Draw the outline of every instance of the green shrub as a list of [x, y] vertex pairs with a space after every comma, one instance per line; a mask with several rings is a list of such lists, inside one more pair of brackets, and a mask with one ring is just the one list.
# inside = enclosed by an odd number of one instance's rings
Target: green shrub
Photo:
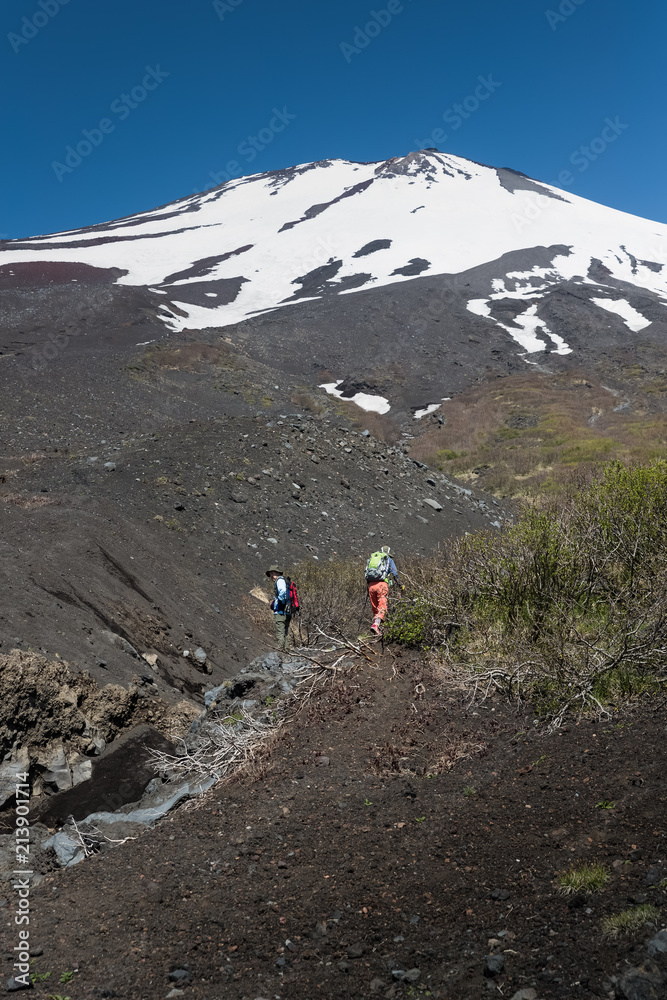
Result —
[[408, 599], [394, 609], [387, 624], [386, 637], [408, 646], [439, 651], [453, 666], [483, 678], [515, 697], [530, 694], [540, 715], [554, 717], [571, 708], [600, 707], [606, 703], [657, 689], [666, 681], [667, 613], [667, 463], [659, 461], [649, 466], [626, 467], [612, 462], [593, 483], [525, 510], [514, 525], [501, 533], [481, 532], [449, 543], [437, 558], [412, 563], [408, 574]]

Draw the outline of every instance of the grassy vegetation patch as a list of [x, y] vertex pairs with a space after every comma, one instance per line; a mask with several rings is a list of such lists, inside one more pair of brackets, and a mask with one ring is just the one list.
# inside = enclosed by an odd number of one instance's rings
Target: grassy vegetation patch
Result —
[[667, 415], [650, 411], [662, 403], [657, 382], [645, 385], [631, 407], [599, 381], [572, 374], [552, 375], [533, 373], [474, 387], [445, 403], [438, 413], [446, 419], [444, 426], [434, 425], [412, 445], [411, 456], [455, 476], [472, 481], [496, 495], [531, 497], [560, 491], [572, 481], [573, 473], [590, 479], [603, 463], [613, 460], [644, 463], [667, 457]]
[[642, 904], [627, 909], [617, 914], [606, 917], [602, 923], [602, 934], [605, 939], [615, 939], [623, 935], [635, 933], [643, 928], [645, 924], [657, 921], [661, 912], [651, 904]]
[[610, 880], [610, 874], [604, 865], [593, 863], [584, 863], [559, 876], [559, 891], [564, 894], [591, 893], [602, 891]]

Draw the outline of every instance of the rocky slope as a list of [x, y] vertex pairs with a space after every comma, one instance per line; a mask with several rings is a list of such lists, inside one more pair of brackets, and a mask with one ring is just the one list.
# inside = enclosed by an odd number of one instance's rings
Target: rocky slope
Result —
[[[277, 389], [274, 372], [217, 338], [185, 340], [167, 347], [107, 347], [98, 330], [89, 340], [73, 340], [53, 366], [16, 382], [4, 367], [0, 461], [0, 577], [0, 652], [16, 647], [58, 656], [89, 671], [96, 682], [129, 684], [147, 668], [143, 653], [155, 658], [154, 682], [167, 701], [199, 696], [203, 686], [223, 679], [271, 642], [269, 610], [251, 591], [266, 586], [265, 569], [277, 560], [298, 573], [299, 560], [355, 557], [361, 577], [367, 552], [381, 543], [393, 545], [396, 555], [429, 551], [447, 534], [501, 524], [504, 514], [496, 501], [463, 490], [409, 460], [410, 433], [388, 425], [394, 444], [384, 443], [350, 420], [351, 409], [365, 419], [361, 409], [318, 392], [306, 394], [299, 379], [282, 376]], [[207, 654], [203, 662], [182, 654], [200, 648]]]

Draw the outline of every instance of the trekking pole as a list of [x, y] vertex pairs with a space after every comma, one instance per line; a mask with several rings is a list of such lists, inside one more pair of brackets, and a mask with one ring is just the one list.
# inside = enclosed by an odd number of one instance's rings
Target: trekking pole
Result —
[[367, 588], [364, 604], [363, 606], [359, 624], [357, 631], [361, 629], [366, 607], [369, 599], [369, 592]]

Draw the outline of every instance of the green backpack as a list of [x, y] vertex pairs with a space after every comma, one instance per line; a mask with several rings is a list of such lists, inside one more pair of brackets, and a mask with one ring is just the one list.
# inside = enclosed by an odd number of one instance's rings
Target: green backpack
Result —
[[379, 582], [385, 580], [389, 574], [389, 552], [383, 550], [372, 553], [366, 564], [365, 576], [367, 583]]

